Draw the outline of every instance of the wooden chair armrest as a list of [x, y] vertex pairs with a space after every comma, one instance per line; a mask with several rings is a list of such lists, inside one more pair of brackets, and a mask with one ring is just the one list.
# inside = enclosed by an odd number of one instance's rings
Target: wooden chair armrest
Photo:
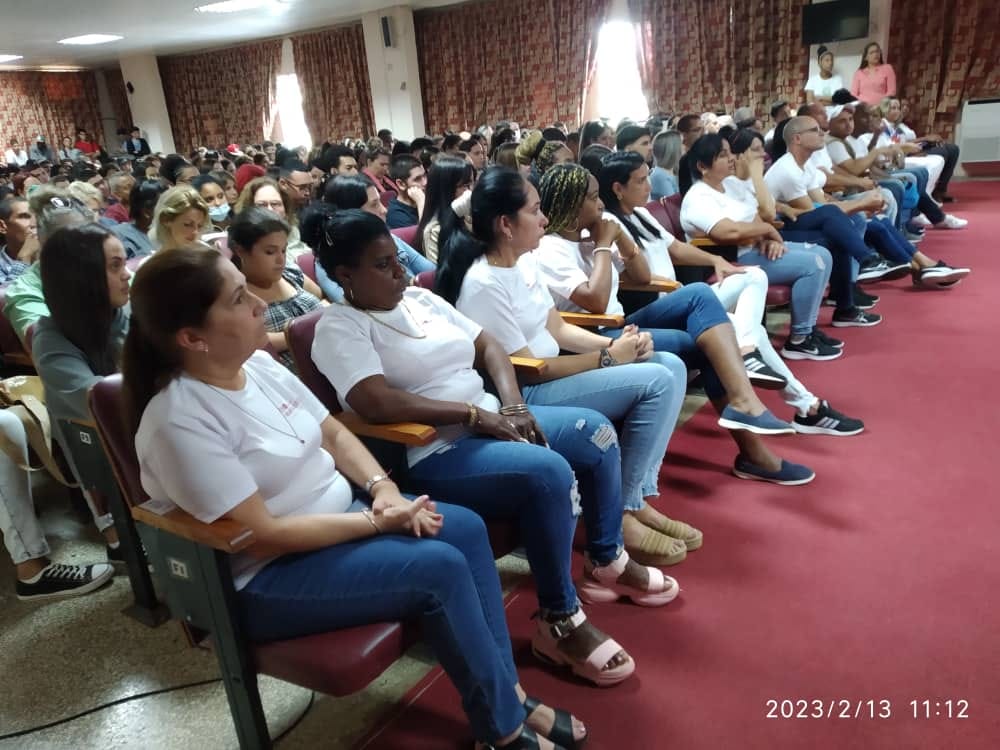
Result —
[[374, 424], [364, 420], [356, 414], [347, 412], [342, 412], [334, 415], [337, 420], [357, 436], [374, 438], [411, 446], [425, 446], [437, 438], [437, 432], [433, 426], [418, 423], [406, 422], [379, 424]]
[[33, 361], [30, 355], [26, 352], [8, 352], [2, 354], [2, 357], [5, 362], [11, 365], [28, 368], [34, 367]]
[[622, 283], [619, 288], [623, 291], [669, 293], [681, 288], [682, 284], [676, 281], [664, 280], [654, 280], [647, 284], [638, 284]]
[[227, 553], [234, 553], [244, 550], [254, 543], [254, 535], [251, 529], [236, 521], [229, 519], [220, 519], [210, 524], [201, 522], [183, 510], [176, 508], [162, 515], [155, 513], [140, 506], [135, 506], [130, 509], [134, 520], [174, 535]]
[[696, 247], [718, 247], [717, 243], [709, 237], [694, 237], [688, 243]]
[[517, 374], [526, 375], [539, 375], [545, 372], [548, 366], [544, 360], [535, 358], [511, 356], [510, 360]]
[[95, 430], [97, 430], [96, 423], [91, 419], [67, 419], [69, 423]]
[[599, 327], [621, 328], [624, 324], [624, 315], [608, 315], [588, 313], [560, 312], [560, 315], [564, 321], [570, 324], [588, 328]]

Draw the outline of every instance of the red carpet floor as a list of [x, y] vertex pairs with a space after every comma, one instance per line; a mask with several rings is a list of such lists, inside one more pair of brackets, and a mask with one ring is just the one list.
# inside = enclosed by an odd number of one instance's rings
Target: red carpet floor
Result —
[[[959, 202], [947, 208], [972, 222], [964, 232], [931, 232], [922, 246], [927, 255], [974, 267], [974, 276], [948, 292], [915, 292], [907, 281], [874, 286], [886, 322], [874, 329], [831, 329], [848, 342], [845, 357], [830, 363], [795, 363], [794, 370], [814, 392], [867, 422], [868, 430], [856, 438], [796, 437], [774, 439], [771, 444], [786, 457], [812, 465], [819, 477], [807, 487], [786, 488], [737, 480], [727, 474], [735, 449], [704, 408], [674, 436], [662, 477], [662, 508], [704, 530], [706, 546], [670, 571], [684, 587], [680, 599], [659, 610], [645, 610], [622, 604], [588, 607], [591, 618], [618, 639], [637, 659], [637, 676], [619, 687], [601, 691], [537, 666], [528, 649], [535, 598], [530, 587], [517, 592], [509, 605], [509, 620], [524, 685], [550, 702], [572, 709], [587, 722], [591, 737], [588, 748], [1000, 748], [1000, 483], [993, 472], [999, 459], [1000, 369], [996, 318], [1000, 271], [1000, 182], [954, 184]], [[455, 691], [437, 669], [411, 695], [407, 706], [369, 741], [367, 748], [468, 748], [470, 739]], [[819, 712], [823, 718], [767, 718], [772, 699], [797, 713]]]

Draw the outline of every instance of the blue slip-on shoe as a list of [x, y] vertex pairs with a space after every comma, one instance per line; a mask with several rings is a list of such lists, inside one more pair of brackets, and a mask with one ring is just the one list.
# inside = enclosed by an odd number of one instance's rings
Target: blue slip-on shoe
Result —
[[782, 458], [781, 467], [778, 471], [768, 470], [751, 462], [739, 454], [734, 462], [733, 473], [737, 478], [770, 482], [776, 484], [789, 486], [807, 484], [815, 479], [815, 472], [806, 466], [789, 462]]
[[727, 429], [738, 430], [744, 430], [763, 435], [793, 434], [795, 430], [791, 424], [777, 418], [767, 409], [760, 415], [754, 416], [737, 410], [728, 404], [723, 410], [718, 421], [719, 426]]

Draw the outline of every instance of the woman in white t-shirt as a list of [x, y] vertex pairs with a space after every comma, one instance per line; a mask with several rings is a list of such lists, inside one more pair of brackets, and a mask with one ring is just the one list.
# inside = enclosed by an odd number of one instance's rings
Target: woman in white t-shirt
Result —
[[[508, 356], [491, 336], [436, 295], [424, 289], [407, 287], [386, 226], [370, 214], [355, 210], [339, 212], [326, 222], [317, 251], [320, 261], [345, 290], [346, 304], [328, 307], [316, 327], [311, 357], [336, 390], [342, 404], [372, 422], [413, 421], [437, 426], [439, 438], [429, 446], [409, 449], [406, 482], [445, 500], [470, 507], [488, 519], [516, 519], [536, 583], [542, 615], [532, 643], [534, 652], [545, 660], [570, 666], [574, 672], [599, 685], [612, 685], [629, 677], [636, 665], [620, 646], [589, 623], [581, 610], [569, 567], [573, 532], [573, 471], [582, 479], [580, 502], [588, 535], [588, 559], [578, 593], [586, 601], [611, 601], [623, 596], [652, 607], [665, 604], [678, 594], [677, 583], [656, 569], [637, 565], [622, 549], [621, 466], [614, 429], [599, 413], [586, 409], [525, 406]], [[487, 372], [500, 398], [486, 392], [477, 367]]]
[[841, 75], [833, 73], [834, 61], [834, 53], [824, 45], [820, 45], [817, 51], [819, 70], [817, 74], [809, 78], [805, 86], [806, 99], [808, 103], [818, 102], [826, 106], [832, 104], [832, 96], [837, 90], [845, 88]]
[[[403, 496], [359, 440], [337, 422], [305, 386], [266, 353], [254, 351], [265, 343], [264, 302], [248, 291], [240, 270], [216, 252], [192, 247], [159, 252], [139, 269], [132, 290], [133, 319], [124, 350], [125, 410], [139, 426], [135, 440], [143, 487], [153, 500], [171, 501], [206, 524], [227, 517], [251, 529], [255, 543], [230, 558], [244, 627], [252, 641], [280, 640], [381, 621], [419, 619], [424, 635], [458, 689], [477, 740], [500, 747], [553, 747], [545, 740], [536, 740], [532, 727], [556, 737], [552, 710], [542, 706], [526, 718], [525, 695], [517, 682], [498, 579], [482, 519], [466, 509]], [[585, 735], [583, 726], [561, 711], [554, 717], [568, 739]], [[366, 491], [356, 499], [349, 480]]]
[[[816, 325], [819, 307], [832, 270], [832, 259], [827, 249], [816, 246], [786, 246], [777, 230], [768, 222], [775, 217], [774, 204], [763, 178], [763, 138], [744, 129], [735, 135], [742, 154], [734, 158], [729, 142], [719, 135], [704, 135], [691, 146], [690, 154], [694, 183], [684, 198], [681, 209], [681, 223], [688, 236], [709, 236], [718, 243], [737, 246], [740, 263], [752, 264], [766, 273], [770, 282], [792, 284], [792, 317], [790, 334], [781, 352], [788, 359], [832, 360], [842, 356], [842, 342], [822, 334]], [[783, 392], [785, 401], [796, 409], [794, 424], [799, 432], [838, 435], [853, 435], [862, 431], [863, 424], [832, 409], [826, 401], [816, 398], [794, 375], [774, 349], [764, 325], [757, 323], [757, 348], [766, 363], [787, 380]], [[737, 176], [737, 163], [742, 172]]]
[[[666, 447], [680, 411], [686, 386], [686, 368], [676, 355], [653, 352], [650, 336], [631, 329], [616, 340], [564, 323], [534, 267], [531, 249], [537, 245], [546, 222], [531, 213], [538, 202], [537, 190], [514, 171], [489, 170], [472, 192], [470, 207], [478, 215], [492, 214], [507, 227], [482, 241], [468, 234], [461, 224], [442, 237], [448, 250], [448, 260], [439, 271], [438, 286], [445, 298], [494, 337], [509, 355], [540, 358], [546, 362], [545, 373], [528, 380], [522, 390], [526, 403], [553, 406], [585, 406], [621, 424], [622, 492], [624, 503], [623, 533], [626, 550], [634, 560], [651, 565], [673, 565], [702, 544], [702, 532], [659, 513], [646, 499], [659, 498], [658, 475]], [[559, 165], [545, 174], [560, 174], [571, 165]], [[473, 259], [471, 266], [455, 261], [459, 258]], [[448, 293], [459, 287], [457, 301]], [[577, 353], [560, 356], [560, 349]]]

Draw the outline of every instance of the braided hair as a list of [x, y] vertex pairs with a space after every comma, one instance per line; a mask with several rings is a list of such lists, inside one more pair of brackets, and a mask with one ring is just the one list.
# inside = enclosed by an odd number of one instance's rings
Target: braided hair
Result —
[[574, 227], [588, 192], [590, 173], [583, 167], [577, 164], [567, 163], [554, 166], [545, 173], [540, 183], [541, 211], [549, 220], [545, 234], [555, 234]]

